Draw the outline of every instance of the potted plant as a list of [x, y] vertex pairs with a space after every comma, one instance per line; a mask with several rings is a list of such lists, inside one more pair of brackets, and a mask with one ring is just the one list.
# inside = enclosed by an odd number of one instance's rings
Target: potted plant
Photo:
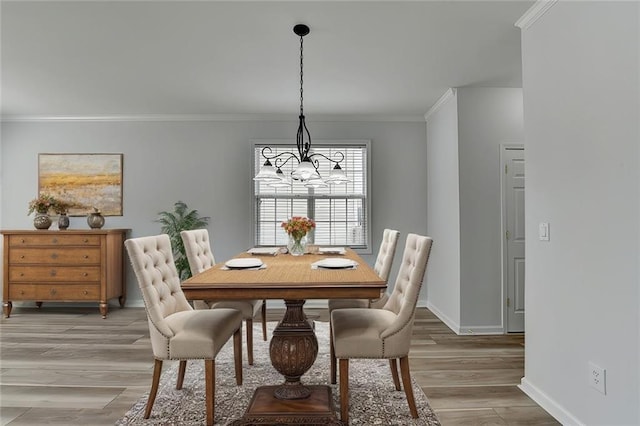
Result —
[[183, 242], [181, 237], [180, 232], [184, 230], [191, 230], [205, 228], [208, 224], [210, 217], [201, 217], [196, 209], [189, 211], [188, 205], [180, 200], [174, 204], [174, 212], [163, 211], [158, 213], [158, 218], [154, 221], [162, 224], [161, 231], [169, 236], [173, 250], [174, 260], [180, 279], [184, 280], [191, 277], [191, 273]]

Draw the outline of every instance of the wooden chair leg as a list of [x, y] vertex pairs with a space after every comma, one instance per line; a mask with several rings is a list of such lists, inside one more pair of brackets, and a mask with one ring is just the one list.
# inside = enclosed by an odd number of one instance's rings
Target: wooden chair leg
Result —
[[246, 328], [247, 348], [248, 364], [252, 365], [254, 364], [253, 353], [253, 320], [251, 319], [247, 319], [246, 322]]
[[243, 381], [242, 362], [242, 333], [240, 327], [234, 334], [234, 358], [235, 370], [236, 382], [238, 386], [242, 385]]
[[183, 386], [184, 378], [186, 370], [187, 361], [182, 359], [179, 363], [179, 367], [177, 380], [176, 387], [177, 390], [181, 390]]
[[401, 390], [400, 383], [400, 381], [397, 368], [397, 360], [394, 358], [390, 359], [389, 360], [391, 372], [396, 390], [399, 391]]
[[214, 415], [215, 385], [215, 361], [210, 359], [204, 360], [205, 364], [205, 393], [206, 415], [206, 422], [207, 426], [214, 426]]
[[146, 408], [144, 416], [144, 419], [149, 419], [150, 415], [157, 393], [161, 375], [163, 361], [155, 358], [153, 376], [152, 381], [152, 385], [148, 399]]
[[418, 414], [413, 392], [410, 374], [408, 355], [404, 357], [400, 358], [400, 367], [402, 379], [403, 384], [407, 400], [411, 414], [413, 418], [418, 418]]
[[349, 359], [339, 359], [340, 375], [340, 383], [339, 387], [340, 395], [340, 400], [341, 420], [344, 425], [348, 425], [349, 419], [349, 377], [348, 373], [349, 365]]
[[267, 307], [266, 300], [263, 300], [262, 309], [261, 308], [262, 326], [263, 340], [267, 342], [267, 330], [266, 311]]
[[330, 321], [329, 327], [330, 327], [329, 331], [330, 349], [330, 383], [332, 384], [336, 384], [336, 363], [335, 352], [333, 342], [333, 338], [331, 322]]

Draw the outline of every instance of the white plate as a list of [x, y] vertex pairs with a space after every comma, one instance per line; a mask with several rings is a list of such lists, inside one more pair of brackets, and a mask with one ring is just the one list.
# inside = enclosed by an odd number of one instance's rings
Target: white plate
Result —
[[231, 269], [242, 269], [259, 267], [263, 265], [262, 259], [256, 258], [236, 258], [230, 260], [225, 263], [225, 266]]
[[335, 258], [327, 258], [316, 262], [317, 267], [336, 269], [340, 269], [349, 268], [358, 264], [351, 259]]
[[320, 247], [319, 249], [318, 247], [318, 252], [322, 254], [345, 254], [346, 251], [344, 247]]

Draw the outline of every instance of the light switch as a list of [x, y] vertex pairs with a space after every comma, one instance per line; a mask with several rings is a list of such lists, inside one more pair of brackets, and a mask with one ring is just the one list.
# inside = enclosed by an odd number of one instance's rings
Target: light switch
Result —
[[539, 240], [544, 241], [549, 241], [550, 239], [550, 234], [549, 223], [544, 222], [539, 224]]

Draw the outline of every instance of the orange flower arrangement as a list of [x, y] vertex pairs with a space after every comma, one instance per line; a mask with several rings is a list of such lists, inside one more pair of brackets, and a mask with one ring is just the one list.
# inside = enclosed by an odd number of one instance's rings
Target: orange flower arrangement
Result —
[[288, 220], [281, 223], [281, 227], [293, 238], [296, 240], [300, 240], [303, 237], [310, 231], [316, 227], [314, 220], [306, 217], [294, 216]]

